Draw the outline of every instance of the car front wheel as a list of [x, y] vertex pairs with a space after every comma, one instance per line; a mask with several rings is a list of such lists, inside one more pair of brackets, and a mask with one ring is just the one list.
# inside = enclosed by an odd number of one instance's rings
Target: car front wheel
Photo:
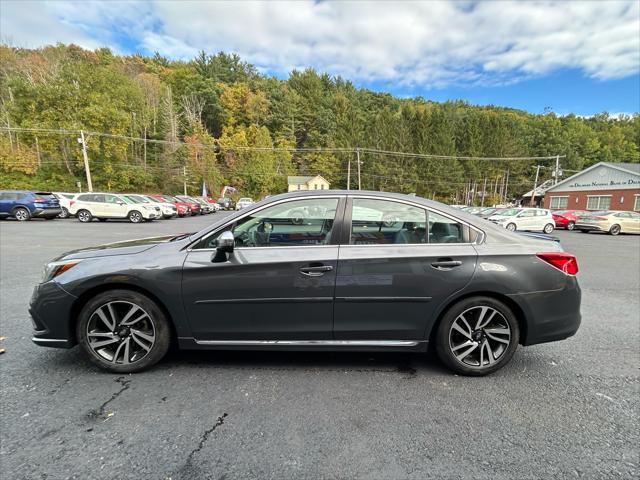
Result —
[[112, 290], [100, 294], [89, 301], [81, 311], [76, 328], [76, 335], [78, 343], [91, 361], [102, 369], [117, 373], [129, 373], [141, 371], [157, 363], [167, 353], [170, 343], [170, 328], [167, 318], [159, 307], [151, 299], [139, 293], [127, 290]]
[[456, 373], [473, 376], [487, 375], [503, 367], [513, 356], [519, 341], [519, 325], [512, 311], [504, 303], [489, 297], [478, 296], [466, 299], [461, 301], [446, 312], [439, 325], [436, 338], [436, 350], [441, 361]]
[[131, 223], [141, 223], [143, 220], [142, 214], [138, 211], [134, 210], [129, 213], [128, 218]]
[[31, 215], [28, 209], [23, 207], [18, 207], [14, 210], [13, 214], [16, 219], [20, 221], [26, 221], [31, 219]]

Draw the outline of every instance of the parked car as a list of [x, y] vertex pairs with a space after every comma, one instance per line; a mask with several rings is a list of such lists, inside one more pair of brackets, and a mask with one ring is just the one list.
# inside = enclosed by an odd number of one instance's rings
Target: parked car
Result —
[[220, 209], [217, 203], [212, 203], [208, 201], [206, 197], [198, 196], [194, 197], [190, 197], [195, 200], [201, 205], [201, 209], [207, 214], [216, 212]]
[[69, 210], [70, 204], [73, 200], [78, 194], [77, 193], [59, 192], [51, 192], [58, 200], [60, 204], [61, 212], [58, 216], [60, 218], [69, 218]]
[[549, 235], [555, 229], [555, 222], [549, 210], [536, 208], [506, 208], [489, 217], [490, 221], [499, 225], [511, 231], [519, 230], [532, 231], [541, 231]]
[[560, 211], [553, 211], [552, 215], [555, 222], [556, 228], [563, 228], [569, 230], [573, 230], [578, 216], [587, 213], [579, 210], [562, 210]]
[[253, 204], [254, 203], [252, 199], [248, 197], [244, 197], [239, 199], [236, 203], [235, 210], [240, 210], [249, 206]]
[[149, 197], [158, 201], [159, 202], [165, 202], [174, 204], [176, 207], [177, 213], [179, 217], [190, 216], [191, 214], [191, 209], [190, 204], [181, 201], [176, 198], [169, 195], [162, 195], [157, 194], [153, 195], [149, 195]]
[[474, 215], [484, 209], [484, 207], [476, 206], [466, 206], [468, 207], [463, 207], [462, 210], [466, 212]]
[[196, 200], [191, 198], [191, 197], [183, 195], [176, 195], [176, 198], [180, 201], [185, 203], [190, 206], [191, 211], [191, 215], [195, 215], [204, 214], [202, 210], [201, 206]]
[[145, 195], [133, 194], [124, 194], [125, 199], [138, 204], [151, 205], [159, 208], [162, 214], [161, 218], [169, 219], [177, 216], [177, 210], [176, 206], [172, 203], [166, 202], [161, 202], [151, 197]]
[[222, 197], [217, 200], [218, 205], [220, 205], [223, 210], [231, 210], [235, 207], [234, 206], [232, 199], [227, 197]]
[[[120, 373], [140, 371], [158, 362], [167, 352], [172, 341], [182, 349], [239, 349], [358, 350], [425, 352], [432, 343], [442, 361], [456, 373], [483, 376], [507, 364], [518, 346], [561, 340], [575, 334], [580, 324], [580, 290], [576, 276], [578, 265], [575, 257], [563, 251], [560, 243], [517, 234], [437, 202], [400, 194], [358, 191], [306, 191], [279, 195], [247, 208], [196, 233], [137, 240], [69, 252], [46, 266], [44, 277], [32, 296], [30, 311], [35, 328], [33, 340], [37, 345], [72, 348], [77, 342], [85, 355], [103, 369]], [[284, 220], [283, 212], [318, 212], [300, 224]], [[382, 221], [387, 212], [394, 212], [397, 221], [391, 224]], [[369, 211], [377, 211], [376, 221]]]
[[636, 212], [620, 211], [597, 211], [595, 212], [586, 212], [583, 215], [579, 215], [576, 221], [575, 228], [584, 233], [588, 233], [593, 231], [606, 232], [612, 235], [617, 235], [620, 233], [640, 233], [640, 213]]
[[0, 190], [0, 219], [5, 218], [12, 217], [20, 221], [26, 221], [35, 218], [43, 218], [48, 221], [55, 218], [62, 212], [59, 201], [51, 192], [34, 192], [26, 190]]
[[494, 207], [487, 207], [476, 213], [474, 214], [482, 218], [486, 219], [494, 215], [498, 215], [502, 208]]
[[146, 220], [153, 220], [161, 217], [162, 213], [158, 206], [142, 204], [136, 204], [122, 195], [110, 193], [91, 192], [79, 194], [74, 200], [74, 202], [70, 207], [69, 213], [77, 217], [80, 222], [87, 223], [96, 218], [100, 221], [105, 221], [109, 219], [127, 219], [133, 223], [140, 223]]

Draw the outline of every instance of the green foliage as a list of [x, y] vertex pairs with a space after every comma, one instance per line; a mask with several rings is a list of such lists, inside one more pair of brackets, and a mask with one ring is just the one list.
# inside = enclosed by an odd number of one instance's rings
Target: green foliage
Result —
[[[203, 180], [214, 193], [226, 184], [239, 188], [239, 194], [256, 197], [286, 191], [286, 175], [323, 175], [335, 189], [347, 187], [347, 168], [351, 162], [351, 188], [357, 185], [355, 152], [340, 152], [340, 148], [366, 147], [379, 152], [361, 151], [362, 188], [409, 192], [448, 201], [461, 198], [461, 191], [485, 184], [492, 200], [499, 201], [504, 178], [508, 176], [508, 198], [532, 189], [534, 161], [509, 161], [457, 160], [390, 155], [384, 151], [412, 152], [429, 155], [452, 155], [476, 157], [509, 157], [565, 155], [561, 164], [566, 171], [580, 170], [599, 161], [640, 162], [640, 116], [613, 118], [605, 113], [591, 117], [536, 115], [512, 109], [489, 106], [473, 106], [461, 101], [437, 103], [420, 98], [403, 99], [354, 87], [350, 82], [311, 70], [295, 71], [285, 80], [260, 75], [254, 66], [242, 61], [237, 55], [200, 53], [192, 61], [172, 61], [158, 53], [150, 57], [116, 55], [107, 48], [89, 52], [75, 45], [56, 45], [34, 50], [0, 46], [0, 126], [27, 129], [65, 129], [71, 134], [32, 132], [0, 132], [0, 186], [75, 190], [77, 181], [85, 182], [82, 153], [76, 138], [82, 128], [86, 134], [94, 188], [125, 191], [180, 192], [185, 179], [190, 193], [199, 193]], [[549, 178], [552, 169], [542, 169], [540, 182]], [[276, 150], [272, 147], [304, 149], [300, 151]], [[312, 151], [318, 148], [335, 148], [334, 152]], [[115, 138], [90, 132], [105, 133], [125, 138]], [[552, 159], [542, 164], [552, 166]]]

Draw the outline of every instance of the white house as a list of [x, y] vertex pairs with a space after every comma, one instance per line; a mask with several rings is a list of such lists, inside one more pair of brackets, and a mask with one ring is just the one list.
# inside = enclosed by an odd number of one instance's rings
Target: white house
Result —
[[321, 176], [317, 175], [318, 176], [288, 176], [288, 191], [290, 192], [294, 191], [311, 190], [328, 190], [330, 186], [329, 182]]

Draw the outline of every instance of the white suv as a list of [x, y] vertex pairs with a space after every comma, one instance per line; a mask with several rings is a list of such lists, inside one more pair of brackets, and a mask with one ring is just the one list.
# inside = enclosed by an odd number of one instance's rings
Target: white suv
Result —
[[77, 217], [81, 222], [85, 223], [90, 222], [94, 217], [104, 222], [108, 219], [123, 219], [127, 218], [133, 223], [139, 223], [145, 220], [153, 220], [162, 216], [160, 208], [152, 205], [136, 204], [127, 200], [121, 195], [109, 193], [84, 193], [78, 195], [70, 206], [69, 213]]
[[511, 231], [519, 230], [534, 231], [541, 231], [547, 234], [552, 233], [555, 227], [555, 222], [550, 211], [545, 209], [533, 208], [507, 208], [499, 211], [496, 215], [491, 216], [487, 219]]
[[78, 195], [77, 193], [59, 192], [52, 192], [53, 194], [59, 201], [62, 212], [58, 216], [61, 218], [67, 218], [71, 215], [69, 213], [70, 205], [74, 198]]
[[177, 216], [177, 209], [175, 205], [171, 203], [165, 202], [161, 202], [151, 197], [145, 195], [133, 194], [121, 194], [125, 199], [130, 201], [135, 204], [144, 204], [148, 206], [152, 206], [159, 207], [163, 218], [167, 219], [172, 218]]

